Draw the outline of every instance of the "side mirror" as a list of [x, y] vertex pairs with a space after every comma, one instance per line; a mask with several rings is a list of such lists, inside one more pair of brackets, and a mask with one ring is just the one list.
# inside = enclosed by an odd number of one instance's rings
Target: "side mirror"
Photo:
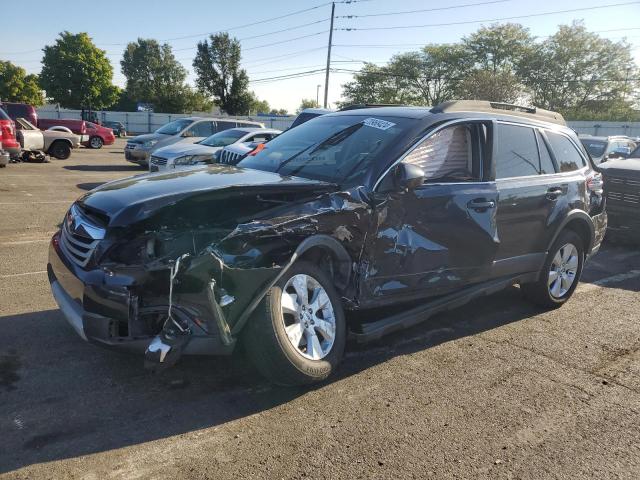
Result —
[[395, 172], [395, 187], [399, 190], [404, 190], [408, 191], [417, 189], [424, 184], [425, 177], [425, 173], [423, 169], [413, 164], [399, 163]]

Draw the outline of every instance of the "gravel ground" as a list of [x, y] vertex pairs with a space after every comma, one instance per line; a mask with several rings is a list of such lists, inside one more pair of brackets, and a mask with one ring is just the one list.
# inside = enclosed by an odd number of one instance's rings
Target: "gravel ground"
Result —
[[97, 151], [80, 148], [69, 160], [40, 164], [11, 164], [0, 175], [0, 478], [320, 478], [530, 478], [640, 478], [640, 251], [609, 245], [589, 264], [576, 294], [562, 309], [544, 312], [524, 302], [517, 287], [436, 317], [412, 329], [365, 346], [349, 345], [342, 367], [330, 381], [310, 389], [281, 389], [266, 384], [238, 353], [230, 358], [187, 358], [162, 376], [144, 372], [141, 358], [110, 352], [82, 342], [64, 320], [50, 295], [46, 273], [47, 244], [70, 203], [82, 193], [106, 181], [142, 172], [123, 160], [123, 140]]

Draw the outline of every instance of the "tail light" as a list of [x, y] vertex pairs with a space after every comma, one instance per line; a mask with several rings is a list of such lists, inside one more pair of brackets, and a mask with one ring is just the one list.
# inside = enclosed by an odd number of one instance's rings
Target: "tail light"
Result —
[[12, 123], [7, 121], [3, 122], [0, 122], [0, 130], [2, 134], [1, 136], [5, 138], [13, 138], [15, 135]]
[[596, 172], [592, 172], [586, 181], [586, 185], [589, 192], [599, 195], [603, 195], [603, 178], [601, 174]]
[[252, 151], [248, 153], [248, 156], [254, 156], [256, 155], [265, 148], [265, 144], [263, 143], [259, 144], [252, 150]]

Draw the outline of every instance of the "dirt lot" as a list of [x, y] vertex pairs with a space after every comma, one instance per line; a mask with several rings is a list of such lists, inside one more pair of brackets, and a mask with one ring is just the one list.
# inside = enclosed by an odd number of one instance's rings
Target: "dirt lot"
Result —
[[630, 478], [640, 478], [640, 251], [608, 246], [589, 264], [575, 297], [561, 309], [547, 313], [524, 303], [516, 287], [433, 319], [413, 329], [367, 346], [349, 345], [343, 365], [331, 381], [312, 389], [279, 389], [264, 383], [239, 354], [231, 358], [188, 358], [161, 377], [144, 372], [142, 359], [106, 351], [81, 341], [59, 313], [50, 294], [45, 270], [48, 241], [72, 200], [102, 182], [142, 172], [124, 161], [121, 142], [98, 151], [75, 150], [70, 160], [39, 164], [17, 164], [0, 171], [0, 477], [7, 478], [345, 478]]

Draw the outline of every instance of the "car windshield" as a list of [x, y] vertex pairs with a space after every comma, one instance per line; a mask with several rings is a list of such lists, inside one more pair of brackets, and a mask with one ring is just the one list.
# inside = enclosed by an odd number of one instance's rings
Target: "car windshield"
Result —
[[237, 129], [228, 129], [230, 130], [225, 130], [208, 137], [200, 142], [198, 144], [213, 147], [223, 147], [234, 143], [242, 137], [246, 135], [248, 132]]
[[602, 156], [604, 153], [607, 145], [607, 141], [602, 141], [587, 139], [581, 139], [582, 143], [591, 156], [591, 157], [596, 158]]
[[238, 165], [243, 167], [320, 180], [343, 185], [350, 185], [358, 183], [371, 164], [389, 147], [393, 145], [405, 130], [411, 119], [392, 117], [374, 117], [373, 112], [371, 117], [339, 115], [319, 117], [287, 131], [266, 144], [264, 149], [255, 155], [244, 159]]
[[181, 120], [176, 120], [167, 124], [155, 131], [155, 133], [169, 135], [175, 135], [181, 132], [181, 131], [192, 123], [192, 120], [184, 119], [179, 119]]

